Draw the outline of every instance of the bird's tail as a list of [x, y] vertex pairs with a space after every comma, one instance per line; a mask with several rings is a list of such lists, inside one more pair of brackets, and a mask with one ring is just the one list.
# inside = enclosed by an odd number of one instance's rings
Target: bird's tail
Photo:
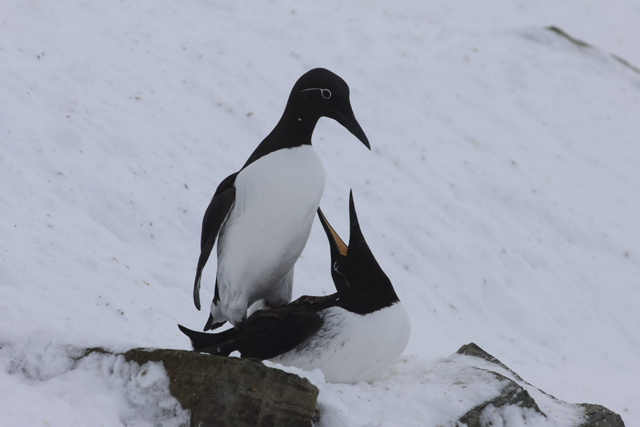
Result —
[[213, 315], [210, 314], [208, 320], [205, 325], [204, 330], [204, 331], [217, 329], [226, 323], [226, 319], [220, 322], [215, 322], [214, 324], [214, 319]]
[[232, 329], [218, 333], [206, 333], [192, 330], [178, 324], [179, 329], [190, 338], [193, 350], [216, 355], [228, 355], [228, 352], [221, 348], [220, 345], [229, 339], [236, 331]]

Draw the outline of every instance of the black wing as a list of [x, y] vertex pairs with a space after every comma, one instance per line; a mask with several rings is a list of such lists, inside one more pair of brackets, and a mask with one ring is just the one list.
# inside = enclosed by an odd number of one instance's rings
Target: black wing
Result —
[[320, 328], [322, 321], [321, 317], [315, 312], [293, 312], [282, 318], [278, 316], [262, 316], [251, 325], [237, 330], [232, 328], [219, 333], [209, 333], [194, 331], [179, 325], [180, 330], [190, 338], [194, 350], [215, 355], [227, 356], [234, 351], [239, 351], [243, 358], [269, 359], [291, 350], [300, 344]]
[[234, 351], [239, 351], [244, 358], [270, 359], [295, 348], [320, 329], [322, 322], [322, 318], [317, 312], [337, 303], [336, 294], [324, 297], [302, 297], [287, 306], [276, 309], [259, 310], [249, 317], [238, 330], [231, 329], [218, 333], [208, 333], [193, 331], [179, 325], [180, 330], [190, 338], [194, 350], [210, 354], [227, 356]]
[[319, 330], [322, 324], [322, 317], [316, 312], [294, 311], [283, 319], [275, 317], [263, 317], [259, 322], [255, 322], [253, 327], [240, 331], [233, 340], [223, 343], [221, 347], [225, 352], [239, 351], [244, 358], [270, 359], [293, 349], [299, 345], [314, 333]]
[[[179, 329], [191, 339], [192, 347], [195, 351], [201, 351], [208, 348], [214, 349], [221, 343], [232, 337], [237, 331], [233, 328], [220, 333], [207, 333], [195, 331], [187, 328], [181, 325], [178, 325]], [[211, 354], [219, 354], [216, 352], [210, 351]]]
[[210, 255], [221, 227], [228, 215], [234, 203], [236, 190], [234, 184], [237, 173], [234, 173], [223, 180], [218, 187], [206, 211], [203, 219], [201, 241], [201, 253], [198, 261], [193, 294], [195, 306], [199, 311], [201, 307], [199, 294], [201, 277], [202, 271]]

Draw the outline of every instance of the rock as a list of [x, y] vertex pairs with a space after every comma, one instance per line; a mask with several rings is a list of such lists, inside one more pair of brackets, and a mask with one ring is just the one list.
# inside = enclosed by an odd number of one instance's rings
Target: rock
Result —
[[578, 404], [585, 409], [585, 415], [587, 420], [578, 427], [620, 427], [624, 426], [621, 416], [600, 405], [582, 403], [584, 404]]
[[[142, 366], [150, 362], [162, 363], [169, 379], [169, 391], [185, 410], [190, 410], [190, 425], [202, 427], [213, 426], [310, 426], [317, 420], [316, 409], [318, 389], [307, 380], [280, 370], [267, 367], [260, 360], [212, 356], [191, 351], [159, 349], [134, 349], [118, 355], [130, 363], [136, 363]], [[462, 347], [445, 361], [435, 364], [424, 379], [432, 378], [431, 386], [446, 385], [446, 391], [463, 396], [462, 389], [469, 397], [461, 410], [456, 409], [450, 425], [478, 427], [523, 425], [557, 425], [581, 427], [625, 427], [621, 417], [603, 406], [591, 404], [574, 404], [561, 401], [531, 385], [497, 359], [472, 342]], [[102, 348], [84, 350], [84, 356], [91, 353], [114, 354]], [[445, 398], [438, 403], [459, 405], [462, 400], [451, 402]], [[331, 387], [325, 383], [327, 392], [332, 392]], [[441, 368], [445, 375], [437, 373]]]
[[[570, 35], [563, 30], [558, 27], [554, 26], [545, 27], [545, 29], [552, 32], [561, 37], [567, 40], [575, 45], [580, 48], [587, 49], [594, 49], [594, 47], [589, 44]], [[626, 60], [612, 53], [609, 54], [609, 55], [624, 66], [628, 68], [636, 73], [640, 73], [640, 68], [636, 67]]]
[[512, 375], [518, 380], [524, 382], [521, 377], [493, 356], [489, 354], [482, 349], [474, 343], [470, 343], [461, 347], [456, 353], [474, 357], [482, 359], [487, 361], [498, 366], [507, 371]]
[[[514, 381], [496, 372], [490, 371], [498, 380], [507, 385], [501, 390], [500, 395], [493, 399], [476, 406], [466, 413], [459, 421], [470, 427], [480, 427], [485, 425], [482, 420], [482, 416], [485, 410], [499, 408], [510, 405], [514, 405], [523, 408], [529, 408], [544, 417], [546, 416], [540, 409], [535, 401], [524, 388]], [[520, 379], [520, 377], [494, 357], [487, 353], [474, 343], [470, 343], [460, 348], [456, 353], [483, 359], [497, 365], [510, 372]]]
[[483, 403], [475, 407], [466, 413], [459, 421], [465, 424], [469, 427], [483, 427], [488, 424], [483, 421], [483, 415], [486, 410], [494, 410], [510, 405], [514, 405], [523, 408], [530, 408], [545, 418], [546, 416], [540, 409], [535, 401], [524, 388], [506, 377], [495, 372], [491, 372], [499, 380], [507, 384], [502, 390], [499, 396], [489, 401]]
[[[162, 362], [170, 380], [170, 392], [180, 403], [183, 409], [191, 411], [190, 425], [202, 427], [217, 426], [311, 426], [315, 411], [318, 389], [307, 380], [296, 375], [268, 367], [258, 360], [212, 356], [191, 351], [162, 349], [133, 349], [124, 353], [124, 360], [142, 365], [148, 362]], [[97, 348], [86, 350], [85, 355], [92, 352], [111, 353], [103, 349]]]
[[589, 44], [570, 35], [558, 27], [554, 26], [547, 26], [546, 29], [557, 34], [558, 35], [566, 39], [575, 45], [581, 48], [591, 48], [593, 47]]
[[498, 396], [471, 409], [459, 419], [459, 423], [472, 427], [488, 427], [494, 425], [497, 417], [501, 424], [507, 426], [511, 424], [504, 417], [504, 409], [510, 405], [520, 409], [523, 418], [534, 416], [547, 417], [529, 393], [521, 384], [525, 384], [530, 389], [536, 390], [542, 395], [558, 403], [575, 407], [583, 412], [583, 422], [576, 427], [625, 427], [621, 417], [603, 406], [590, 404], [567, 404], [540, 390], [525, 381], [518, 375], [494, 357], [483, 350], [473, 342], [461, 347], [456, 353], [481, 359], [495, 366], [497, 370], [506, 371], [513, 379], [492, 370], [477, 368], [491, 373], [505, 385]]

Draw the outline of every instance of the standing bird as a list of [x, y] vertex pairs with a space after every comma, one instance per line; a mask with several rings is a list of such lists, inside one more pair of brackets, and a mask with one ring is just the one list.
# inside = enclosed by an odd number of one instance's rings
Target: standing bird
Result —
[[349, 246], [345, 245], [318, 208], [318, 214], [330, 243], [331, 253], [331, 273], [337, 292], [325, 297], [304, 296], [284, 307], [256, 311], [239, 328], [213, 334], [193, 331], [178, 324], [180, 330], [190, 338], [194, 350], [217, 355], [228, 356], [231, 352], [240, 351], [241, 357], [267, 359], [288, 366], [294, 366], [307, 370], [320, 369], [328, 382], [354, 383], [360, 381], [372, 382], [382, 375], [405, 349], [410, 335], [410, 322], [407, 312], [397, 296], [391, 283], [371, 252], [362, 234], [357, 218], [352, 195], [349, 196], [350, 230]]
[[291, 302], [294, 265], [307, 242], [314, 217], [324, 190], [325, 174], [323, 167], [311, 144], [312, 134], [319, 117], [329, 117], [340, 123], [370, 149], [367, 138], [354, 116], [350, 102], [348, 85], [339, 76], [325, 69], [318, 68], [305, 73], [294, 85], [283, 114], [277, 125], [255, 150], [241, 169], [223, 180], [218, 187], [203, 218], [201, 246], [194, 286], [194, 301], [196, 308], [200, 309], [199, 293], [202, 272], [218, 237], [217, 252], [218, 265], [214, 296], [211, 306], [211, 314], [203, 330], [215, 329], [228, 320], [237, 328], [246, 318], [248, 309], [255, 301], [262, 301], [265, 306], [277, 307]]

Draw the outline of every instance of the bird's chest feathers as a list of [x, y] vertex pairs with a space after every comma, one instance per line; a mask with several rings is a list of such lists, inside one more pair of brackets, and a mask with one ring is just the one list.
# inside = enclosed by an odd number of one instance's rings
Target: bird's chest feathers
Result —
[[383, 374], [404, 349], [409, 339], [410, 325], [408, 315], [399, 301], [391, 306], [367, 315], [354, 314], [338, 307], [332, 307], [322, 312], [323, 325], [319, 331], [296, 349], [272, 359], [273, 361], [286, 365], [298, 366], [303, 369], [312, 370], [318, 368], [322, 370], [328, 382], [342, 382], [349, 383], [361, 381], [373, 381]]
[[[222, 283], [227, 279], [232, 282], [240, 281], [250, 283], [257, 281], [269, 284], [278, 280], [292, 268], [307, 242], [315, 214], [324, 190], [325, 174], [322, 164], [311, 146], [304, 146], [291, 149], [282, 149], [262, 157], [249, 165], [238, 174], [235, 181], [236, 199], [232, 210], [221, 233], [218, 245], [218, 276]], [[250, 264], [253, 268], [247, 269]]]
[[324, 169], [317, 155], [311, 146], [305, 146], [288, 149], [282, 149], [271, 153], [257, 160], [241, 171], [236, 178], [236, 199], [233, 214], [238, 217], [246, 217], [257, 224], [264, 224], [266, 228], [270, 228], [272, 224], [282, 224], [288, 227], [295, 227], [300, 220], [307, 222], [309, 215], [314, 215], [324, 190], [325, 178]]

